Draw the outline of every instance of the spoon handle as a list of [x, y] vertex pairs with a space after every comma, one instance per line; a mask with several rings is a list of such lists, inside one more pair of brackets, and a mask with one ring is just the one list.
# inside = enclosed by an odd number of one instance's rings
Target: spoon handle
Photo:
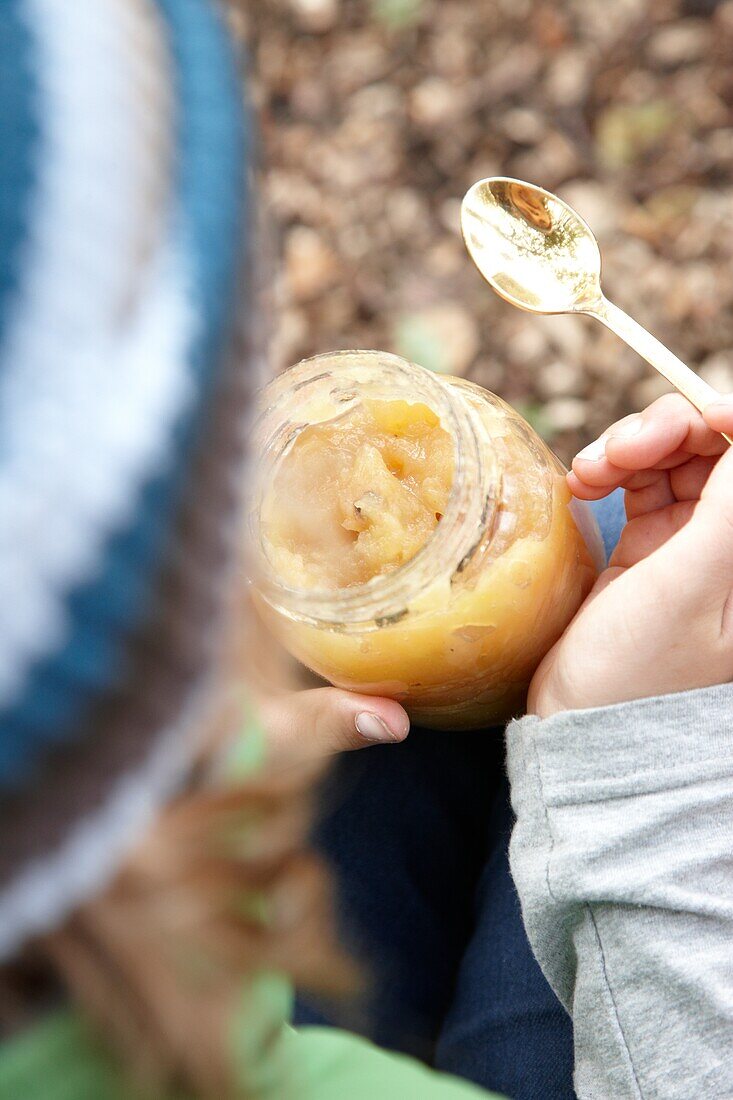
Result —
[[[587, 311], [594, 317], [599, 320], [631, 347], [671, 383], [701, 412], [719, 396], [718, 392], [695, 373], [657, 339], [622, 310], [603, 297], [600, 304]], [[726, 435], [727, 442], [733, 444], [733, 440]]]

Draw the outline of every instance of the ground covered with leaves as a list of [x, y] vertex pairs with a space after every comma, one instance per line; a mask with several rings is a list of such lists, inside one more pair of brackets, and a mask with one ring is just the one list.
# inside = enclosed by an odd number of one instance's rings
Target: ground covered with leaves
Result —
[[489, 174], [516, 175], [557, 191], [587, 218], [602, 244], [605, 291], [719, 389], [733, 391], [733, 0], [310, 0], [250, 0], [240, 8], [240, 22], [249, 43], [262, 148], [261, 193], [271, 232], [270, 251], [276, 256], [271, 357], [278, 370], [309, 354], [341, 347], [371, 347], [394, 351], [432, 368], [473, 377], [520, 408], [564, 458], [614, 418], [644, 405], [666, 388], [650, 369], [595, 322], [572, 318], [534, 318], [498, 300], [477, 275], [461, 242], [458, 217], [461, 197], [474, 181]]

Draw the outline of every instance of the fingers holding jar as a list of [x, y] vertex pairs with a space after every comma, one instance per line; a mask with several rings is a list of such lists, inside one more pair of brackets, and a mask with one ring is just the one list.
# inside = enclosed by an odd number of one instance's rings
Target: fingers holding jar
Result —
[[733, 429], [733, 404], [716, 403], [710, 406], [704, 416], [679, 394], [669, 394], [652, 403], [644, 412], [627, 417], [611, 427], [576, 456], [568, 481], [571, 490], [579, 499], [598, 500], [620, 486], [626, 489], [627, 516], [631, 519], [678, 502], [697, 500], [716, 462], [729, 447], [720, 432]]

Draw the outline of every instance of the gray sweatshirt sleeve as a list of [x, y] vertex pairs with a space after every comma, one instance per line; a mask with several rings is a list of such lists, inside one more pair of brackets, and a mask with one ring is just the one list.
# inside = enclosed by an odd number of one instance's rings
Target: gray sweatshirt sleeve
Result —
[[604, 708], [563, 713], [543, 721], [531, 716], [511, 724], [507, 731], [509, 775], [516, 821], [509, 856], [529, 937], [543, 971], [573, 1019], [576, 1051], [575, 1088], [581, 1100], [692, 1100], [730, 1100], [733, 1096], [733, 686], [729, 685]]

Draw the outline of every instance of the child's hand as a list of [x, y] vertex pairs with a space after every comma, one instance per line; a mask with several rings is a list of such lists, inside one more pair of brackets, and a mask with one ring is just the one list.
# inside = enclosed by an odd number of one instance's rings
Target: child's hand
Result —
[[568, 481], [573, 493], [585, 501], [603, 497], [619, 486], [625, 487], [628, 523], [609, 565], [575, 619], [536, 672], [529, 695], [529, 710], [544, 717], [561, 710], [586, 708], [723, 683], [733, 679], [733, 450], [718, 432], [733, 434], [733, 396], [709, 406], [703, 418], [682, 396], [669, 395], [652, 404], [644, 413], [621, 420], [575, 459]]
[[400, 742], [406, 738], [410, 727], [409, 718], [400, 704], [393, 700], [355, 694], [329, 687], [284, 693], [257, 699], [257, 712], [266, 734], [268, 762], [274, 767], [287, 766], [373, 745]]

